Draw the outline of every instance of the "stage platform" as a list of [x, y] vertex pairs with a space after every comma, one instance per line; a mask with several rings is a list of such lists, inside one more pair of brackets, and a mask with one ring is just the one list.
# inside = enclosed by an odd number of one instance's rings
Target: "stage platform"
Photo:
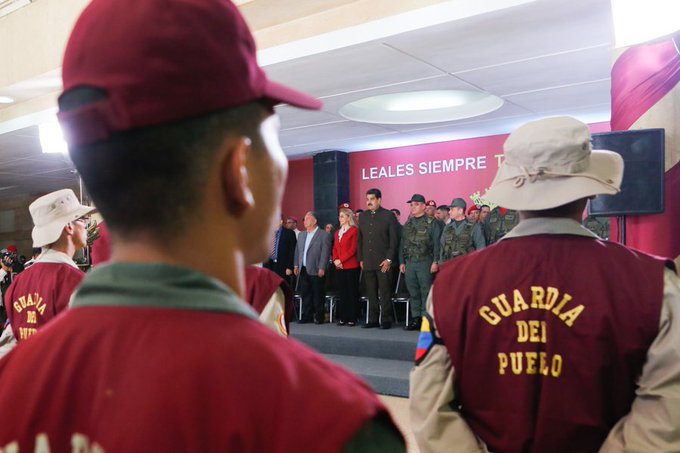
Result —
[[291, 336], [318, 351], [329, 359], [350, 369], [370, 383], [378, 394], [408, 397], [408, 384], [409, 372], [413, 365], [418, 335], [418, 332], [403, 331], [403, 325], [397, 325], [387, 330], [375, 329], [362, 329], [359, 325], [355, 327], [339, 326], [327, 323], [322, 325], [310, 324], [299, 324], [294, 322], [290, 326]]

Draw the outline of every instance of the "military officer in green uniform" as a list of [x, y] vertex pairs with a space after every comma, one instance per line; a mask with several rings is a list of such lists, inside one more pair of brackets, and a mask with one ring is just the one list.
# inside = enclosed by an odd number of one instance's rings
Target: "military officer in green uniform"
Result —
[[498, 241], [516, 226], [519, 222], [519, 213], [514, 210], [505, 209], [500, 207], [495, 207], [485, 219], [483, 230], [485, 235], [486, 245], [490, 245]]
[[606, 220], [602, 221], [600, 220], [605, 218], [599, 218], [595, 216], [589, 216], [582, 221], [583, 226], [589, 230], [594, 233], [599, 237], [603, 239], [609, 240], [610, 232], [610, 224]]
[[484, 235], [482, 229], [478, 223], [474, 223], [467, 219], [465, 214], [467, 205], [465, 201], [461, 198], [454, 198], [450, 206], [450, 217], [452, 221], [445, 227], [442, 233], [440, 243], [440, 263], [453, 259], [473, 251], [482, 249], [486, 246]]
[[432, 275], [438, 271], [440, 237], [442, 230], [442, 224], [436, 219], [425, 214], [426, 200], [422, 194], [414, 194], [409, 201], [412, 215], [404, 226], [399, 251], [400, 271], [405, 274], [405, 280], [410, 296], [410, 305], [411, 321], [404, 329], [409, 330], [420, 330], [422, 314], [426, 312], [426, 301], [432, 282]]

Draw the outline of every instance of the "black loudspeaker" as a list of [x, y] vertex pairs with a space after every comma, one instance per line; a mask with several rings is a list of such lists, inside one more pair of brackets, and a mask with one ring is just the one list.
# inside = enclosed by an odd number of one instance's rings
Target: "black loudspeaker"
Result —
[[664, 129], [642, 129], [608, 133], [594, 134], [592, 138], [593, 149], [599, 149], [615, 151], [623, 157], [624, 163], [624, 173], [620, 193], [613, 195], [598, 195], [595, 199], [590, 201], [588, 210], [589, 215], [604, 216], [651, 214], [662, 213], [664, 209], [664, 162], [665, 150]]
[[314, 183], [314, 209], [319, 217], [317, 222], [322, 228], [325, 224], [330, 223], [334, 225], [338, 225], [338, 209], [340, 204], [349, 201], [349, 160], [347, 152], [335, 151], [326, 151], [313, 156]]

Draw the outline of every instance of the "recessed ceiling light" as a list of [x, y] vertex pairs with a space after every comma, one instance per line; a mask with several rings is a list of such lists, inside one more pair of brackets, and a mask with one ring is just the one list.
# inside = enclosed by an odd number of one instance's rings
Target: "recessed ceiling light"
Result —
[[0, 104], [10, 104], [15, 102], [16, 101], [12, 98], [7, 96], [0, 96]]
[[361, 122], [383, 124], [420, 124], [450, 121], [479, 116], [496, 110], [502, 106], [504, 102], [500, 97], [476, 91], [460, 90], [438, 90], [434, 91], [423, 91], [395, 93], [364, 98], [347, 104], [341, 108], [339, 114], [348, 119]]
[[68, 153], [68, 147], [66, 141], [64, 140], [62, 131], [58, 122], [55, 121], [39, 124], [39, 135], [42, 151], [44, 153], [59, 153], [64, 154]]

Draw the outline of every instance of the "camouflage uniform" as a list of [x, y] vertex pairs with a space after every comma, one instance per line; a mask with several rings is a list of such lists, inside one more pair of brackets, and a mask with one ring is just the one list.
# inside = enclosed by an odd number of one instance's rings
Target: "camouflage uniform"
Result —
[[486, 245], [490, 245], [498, 241], [517, 225], [519, 222], [519, 212], [512, 210], [507, 210], [502, 215], [501, 208], [497, 207], [490, 212], [482, 226], [486, 242]]
[[399, 251], [399, 262], [406, 265], [405, 280], [410, 296], [410, 311], [414, 322], [418, 323], [420, 318], [426, 309], [425, 304], [432, 282], [431, 265], [439, 261], [440, 251], [440, 237], [442, 230], [442, 223], [433, 218], [424, 215], [420, 217], [411, 217], [404, 226]]
[[452, 221], [445, 227], [442, 233], [440, 243], [440, 264], [451, 259], [464, 255], [473, 251], [483, 249], [486, 245], [481, 226], [466, 219], [461, 221]]
[[610, 236], [610, 226], [609, 222], [605, 221], [600, 221], [599, 217], [593, 216], [589, 216], [582, 222], [583, 226], [595, 234], [599, 237], [603, 239], [609, 240]]

